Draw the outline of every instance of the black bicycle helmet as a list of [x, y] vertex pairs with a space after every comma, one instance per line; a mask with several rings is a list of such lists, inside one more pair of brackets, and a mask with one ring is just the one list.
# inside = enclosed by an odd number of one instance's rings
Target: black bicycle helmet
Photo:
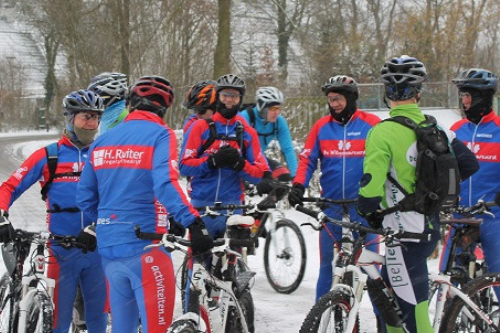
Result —
[[426, 69], [423, 63], [417, 59], [403, 54], [402, 56], [393, 58], [385, 63], [381, 69], [382, 81], [385, 86], [385, 92], [387, 98], [394, 101], [407, 100], [417, 95], [422, 89], [422, 83], [426, 80], [427, 76]]

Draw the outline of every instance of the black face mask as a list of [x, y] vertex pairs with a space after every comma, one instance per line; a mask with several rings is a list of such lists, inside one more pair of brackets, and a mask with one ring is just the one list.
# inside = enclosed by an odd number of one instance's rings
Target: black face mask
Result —
[[239, 103], [231, 108], [227, 108], [225, 104], [223, 104], [219, 99], [217, 102], [217, 112], [218, 112], [225, 118], [229, 120], [236, 116], [236, 115], [240, 109], [242, 102]]
[[346, 98], [346, 106], [340, 113], [336, 113], [334, 109], [328, 104], [329, 109], [330, 113], [334, 119], [338, 121], [344, 125], [348, 122], [357, 108], [356, 102], [356, 98], [355, 94], [347, 92], [337, 92], [342, 95]]
[[478, 124], [484, 116], [492, 112], [493, 94], [491, 91], [481, 91], [474, 89], [461, 89], [460, 92], [465, 92], [471, 94], [471, 104], [468, 110], [465, 110], [461, 100], [460, 101], [460, 108], [465, 114], [468, 120], [476, 124]]

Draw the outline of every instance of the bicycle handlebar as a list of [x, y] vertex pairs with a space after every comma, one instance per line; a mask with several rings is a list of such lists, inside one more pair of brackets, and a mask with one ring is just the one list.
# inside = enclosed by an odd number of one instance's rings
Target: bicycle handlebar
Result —
[[[358, 223], [348, 222], [335, 219], [329, 217], [321, 211], [317, 211], [298, 205], [296, 205], [295, 209], [298, 211], [310, 216], [321, 222], [325, 220], [336, 225], [350, 229], [358, 232], [376, 234], [381, 235], [387, 237], [401, 239], [413, 239], [425, 241], [430, 241], [430, 234], [423, 234], [408, 232], [395, 232], [388, 228], [384, 229], [383, 228], [377, 229], [370, 227], [368, 227]], [[322, 227], [320, 225], [319, 228], [313, 226], [314, 229], [318, 230]]]
[[338, 205], [347, 205], [357, 203], [358, 199], [341, 199], [337, 200], [326, 198], [320, 197], [316, 198], [312, 197], [306, 197], [302, 199], [303, 202], [320, 203], [328, 203]]
[[258, 211], [277, 208], [276, 207], [276, 203], [262, 202], [264, 203], [250, 204], [236, 204], [218, 205], [195, 207], [194, 208], [199, 211], [217, 211], [226, 210], [233, 211], [239, 209], [254, 209]]
[[36, 232], [28, 231], [21, 229], [15, 229], [14, 237], [13, 238], [14, 242], [25, 243], [30, 243], [34, 242], [43, 243], [49, 240], [54, 240], [59, 245], [65, 248], [69, 248], [73, 247], [83, 249], [87, 247], [83, 244], [77, 242], [77, 237], [73, 235], [66, 235], [64, 236], [51, 234], [49, 231], [40, 231]]
[[481, 214], [489, 214], [493, 215], [489, 210], [490, 207], [497, 206], [497, 205], [494, 201], [486, 202], [482, 200], [480, 200], [474, 205], [469, 207], [465, 206], [458, 206], [447, 210], [443, 213], [457, 213], [461, 214], [465, 216], [469, 216]]
[[[136, 234], [139, 239], [150, 240], [160, 240], [164, 242], [176, 243], [187, 247], [191, 247], [191, 241], [187, 239], [171, 234], [163, 234], [142, 232], [138, 226], [135, 226]], [[255, 244], [253, 240], [246, 239], [224, 238], [214, 239], [214, 247], [222, 246], [228, 242], [228, 246], [253, 247]]]

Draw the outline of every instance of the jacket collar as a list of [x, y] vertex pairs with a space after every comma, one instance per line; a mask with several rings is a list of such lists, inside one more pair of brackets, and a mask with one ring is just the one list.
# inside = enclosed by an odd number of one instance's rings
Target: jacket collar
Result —
[[144, 120], [156, 123], [160, 125], [165, 126], [166, 125], [162, 118], [159, 117], [159, 116], [152, 112], [146, 111], [136, 110], [132, 112], [126, 117], [124, 121], [127, 122], [131, 120]]

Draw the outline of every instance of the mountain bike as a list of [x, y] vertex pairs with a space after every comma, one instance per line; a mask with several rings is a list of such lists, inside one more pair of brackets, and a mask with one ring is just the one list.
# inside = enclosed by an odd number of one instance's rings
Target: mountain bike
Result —
[[[445, 270], [433, 279], [443, 279], [445, 283], [441, 283], [436, 293], [438, 299], [444, 296], [449, 299], [444, 309], [436, 307], [434, 326], [436, 332], [497, 332], [500, 324], [499, 301], [494, 291], [500, 287], [500, 273], [487, 273], [487, 266], [483, 263], [478, 263], [474, 251], [474, 245], [479, 241], [479, 230], [482, 220], [474, 217], [478, 215], [488, 213], [488, 208], [496, 203], [480, 201], [472, 207], [459, 206], [450, 212], [461, 214], [462, 218], [449, 218], [441, 221], [450, 225], [455, 231], [450, 248], [450, 254]], [[462, 297], [448, 294], [445, 287], [450, 283], [455, 286], [459, 286], [464, 293], [479, 307], [487, 318], [482, 318], [480, 314], [474, 312]], [[434, 286], [431, 284], [431, 294]], [[429, 305], [434, 304], [431, 299]], [[457, 251], [460, 247], [461, 252]]]
[[[193, 273], [191, 278], [188, 311], [172, 323], [167, 332], [172, 333], [193, 333], [198, 332], [217, 333], [221, 332], [228, 333], [254, 333], [254, 316], [253, 299], [250, 292], [251, 286], [255, 273], [247, 270], [239, 271], [236, 263], [241, 254], [231, 248], [236, 247], [248, 247], [253, 245], [252, 241], [231, 238], [214, 239], [214, 247], [207, 253], [211, 254], [228, 256], [221, 269], [222, 276], [218, 277], [205, 268], [205, 255], [193, 256]], [[147, 248], [163, 246], [170, 252], [178, 250], [188, 254], [191, 245], [191, 241], [177, 236], [166, 234], [143, 233], [136, 227], [137, 236], [142, 239], [150, 239], [161, 240], [156, 244], [148, 245]], [[212, 302], [215, 297], [216, 303]]]
[[[45, 270], [45, 260], [44, 249], [48, 240], [54, 240], [57, 244], [68, 247], [82, 247], [76, 241], [76, 236], [59, 236], [53, 235], [46, 231], [32, 232], [16, 229], [12, 243], [2, 244], [1, 250], [3, 259], [8, 271], [0, 278], [0, 332], [5, 333], [23, 332], [30, 333], [52, 333], [53, 319], [53, 304], [52, 299], [55, 286], [55, 280], [44, 276]], [[30, 253], [31, 244], [37, 246], [29, 259], [30, 269], [25, 275], [23, 272], [24, 264]]]
[[285, 217], [284, 211], [288, 206], [288, 202], [285, 197], [289, 190], [289, 184], [276, 181], [272, 184], [273, 190], [255, 206], [250, 204], [244, 215], [251, 216], [256, 220], [250, 236], [255, 242], [255, 247], [259, 246], [259, 238], [265, 238], [264, 250], [263, 254], [266, 277], [272, 288], [279, 293], [289, 294], [295, 291], [299, 286], [304, 276], [307, 262], [307, 253], [304, 236], [297, 224], [293, 221]]
[[[206, 216], [213, 216], [224, 215], [233, 220], [252, 220], [248, 223], [255, 225], [251, 228], [236, 227], [233, 232], [247, 234], [240, 237], [247, 237], [253, 241], [253, 246], [248, 248], [248, 253], [253, 254], [258, 246], [260, 237], [265, 239], [263, 256], [266, 277], [272, 288], [278, 292], [288, 294], [296, 290], [299, 286], [305, 274], [307, 256], [305, 240], [301, 231], [297, 224], [291, 220], [286, 218], [280, 206], [283, 202], [284, 197], [289, 189], [288, 185], [278, 182], [274, 182], [272, 191], [258, 203], [250, 203], [239, 205], [218, 205], [202, 207], [195, 207]], [[185, 258], [183, 266], [184, 272], [181, 276], [186, 276], [187, 264], [187, 258]], [[247, 249], [243, 249], [242, 258], [246, 260]], [[243, 214], [235, 214], [236, 210], [244, 210]]]
[[[331, 291], [322, 297], [313, 307], [305, 319], [299, 333], [316, 332], [360, 332], [358, 313], [364, 293], [367, 289], [372, 300], [384, 321], [390, 326], [399, 327], [407, 332], [406, 328], [401, 316], [401, 311], [392, 289], [387, 287], [376, 266], [385, 264], [385, 259], [383, 255], [367, 250], [364, 245], [366, 234], [371, 233], [383, 236], [386, 248], [401, 246], [395, 239], [405, 239], [428, 240], [428, 235], [403, 232], [395, 232], [388, 229], [375, 229], [348, 221], [331, 219], [321, 212], [314, 211], [305, 207], [297, 206], [297, 210], [315, 218], [320, 223], [311, 223], [314, 229], [320, 230], [324, 223], [332, 223], [343, 227], [343, 237], [335, 263], [334, 280]], [[494, 323], [495, 317], [483, 310], [480, 304], [474, 302], [467, 292], [461, 290], [454, 286], [445, 277], [430, 275], [430, 283], [437, 283], [443, 296], [455, 297], [467, 305], [468, 314], [472, 314], [477, 321], [488, 325], [493, 331], [498, 330], [498, 325]], [[472, 281], [480, 286], [496, 286], [500, 280], [498, 275], [491, 275], [487, 274]], [[444, 309], [444, 305], [448, 297], [438, 297], [436, 308]], [[436, 332], [450, 332], [444, 324], [440, 326], [439, 319]], [[354, 230], [360, 235], [356, 240], [352, 235]], [[443, 318], [440, 314], [436, 312], [436, 318]]]

